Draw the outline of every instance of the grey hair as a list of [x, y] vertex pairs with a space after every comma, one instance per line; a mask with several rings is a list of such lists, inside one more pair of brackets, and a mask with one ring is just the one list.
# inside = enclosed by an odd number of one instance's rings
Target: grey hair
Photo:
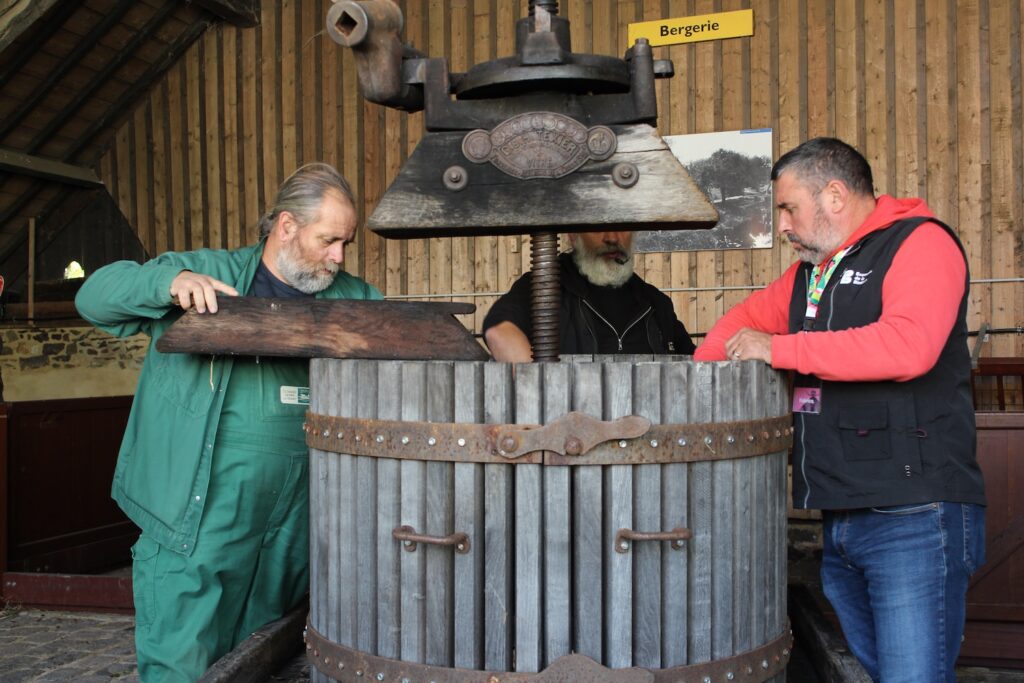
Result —
[[282, 212], [286, 211], [294, 216], [301, 227], [317, 220], [320, 206], [325, 196], [332, 190], [338, 192], [355, 206], [351, 189], [348, 183], [335, 168], [328, 164], [317, 162], [303, 165], [290, 175], [279, 188], [273, 208], [265, 213], [259, 220], [259, 233], [261, 238], [266, 237], [272, 230], [277, 219]]
[[816, 195], [832, 180], [840, 180], [854, 193], [864, 195], [873, 195], [873, 178], [869, 163], [855, 148], [836, 138], [819, 137], [808, 140], [786, 153], [776, 161], [771, 172], [771, 180], [776, 181], [783, 172], [792, 171]]

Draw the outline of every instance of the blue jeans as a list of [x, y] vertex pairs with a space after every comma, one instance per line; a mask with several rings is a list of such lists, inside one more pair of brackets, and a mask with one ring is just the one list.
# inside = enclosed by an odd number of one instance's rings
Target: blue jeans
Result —
[[874, 681], [935, 683], [941, 681], [955, 683], [954, 665], [959, 652], [965, 619], [965, 597], [970, 574], [984, 562], [985, 508], [980, 505], [938, 502], [844, 511], [824, 511], [824, 550], [821, 573], [824, 591], [836, 611], [849, 646]]

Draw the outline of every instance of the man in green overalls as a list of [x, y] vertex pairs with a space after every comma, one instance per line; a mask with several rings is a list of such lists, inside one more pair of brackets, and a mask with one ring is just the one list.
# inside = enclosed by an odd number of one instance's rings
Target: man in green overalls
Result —
[[[260, 626], [281, 616], [303, 599], [308, 587], [308, 457], [302, 426], [308, 394], [308, 366], [306, 360], [161, 353], [150, 343], [114, 475], [112, 496], [143, 532], [132, 550], [137, 654], [142, 681], [191, 681]], [[366, 299], [382, 299], [379, 290], [340, 269], [345, 247], [355, 237], [357, 215], [348, 184], [327, 164], [311, 164], [299, 169], [281, 185], [273, 209], [261, 218], [261, 241], [253, 247], [163, 254], [143, 265], [124, 260], [101, 268], [85, 281], [75, 301], [81, 316], [109, 334], [124, 336], [145, 332], [155, 342], [184, 311], [194, 306], [199, 313], [217, 313], [217, 295]]]

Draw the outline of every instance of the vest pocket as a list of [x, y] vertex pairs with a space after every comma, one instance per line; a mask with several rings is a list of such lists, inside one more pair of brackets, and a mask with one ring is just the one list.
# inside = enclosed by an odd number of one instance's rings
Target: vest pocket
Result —
[[887, 402], [876, 402], [840, 407], [838, 423], [844, 458], [849, 461], [880, 460], [892, 458], [888, 408]]

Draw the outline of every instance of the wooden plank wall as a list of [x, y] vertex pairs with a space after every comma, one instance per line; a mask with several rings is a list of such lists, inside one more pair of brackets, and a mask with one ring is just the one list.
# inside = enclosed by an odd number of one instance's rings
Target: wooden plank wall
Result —
[[[622, 56], [628, 22], [753, 8], [754, 37], [659, 48], [656, 56], [674, 59], [677, 77], [658, 83], [662, 135], [766, 127], [775, 129], [776, 156], [811, 136], [836, 134], [860, 148], [872, 163], [879, 192], [926, 197], [937, 215], [958, 229], [968, 253], [973, 277], [969, 323], [972, 330], [985, 320], [996, 328], [1024, 325], [1024, 283], [1024, 265], [1024, 154], [1021, 74], [1022, 0], [561, 0], [561, 13], [572, 21], [574, 51]], [[153, 90], [117, 136], [98, 170], [148, 251], [236, 246], [254, 241], [258, 216], [285, 175], [301, 163], [321, 159], [336, 165], [353, 182], [363, 216], [370, 211], [424, 132], [422, 114], [408, 115], [363, 102], [358, 93], [354, 59], [324, 35], [323, 20], [330, 0], [264, 2], [261, 26], [248, 30], [219, 25], [208, 31]], [[478, 331], [483, 311], [529, 264], [528, 238], [492, 237], [386, 241], [363, 230], [348, 254], [347, 268], [379, 286], [388, 295], [476, 301], [481, 311], [465, 323]], [[646, 254], [637, 269], [656, 285], [671, 290], [679, 314], [691, 331], [704, 332], [733, 303], [779, 274], [794, 258], [790, 247], [777, 243], [772, 249]], [[453, 70], [512, 53], [514, 20], [526, 14], [527, 0], [403, 0], [406, 40], [433, 56], [447, 55]], [[1024, 334], [993, 336], [985, 355], [1024, 355]]]

